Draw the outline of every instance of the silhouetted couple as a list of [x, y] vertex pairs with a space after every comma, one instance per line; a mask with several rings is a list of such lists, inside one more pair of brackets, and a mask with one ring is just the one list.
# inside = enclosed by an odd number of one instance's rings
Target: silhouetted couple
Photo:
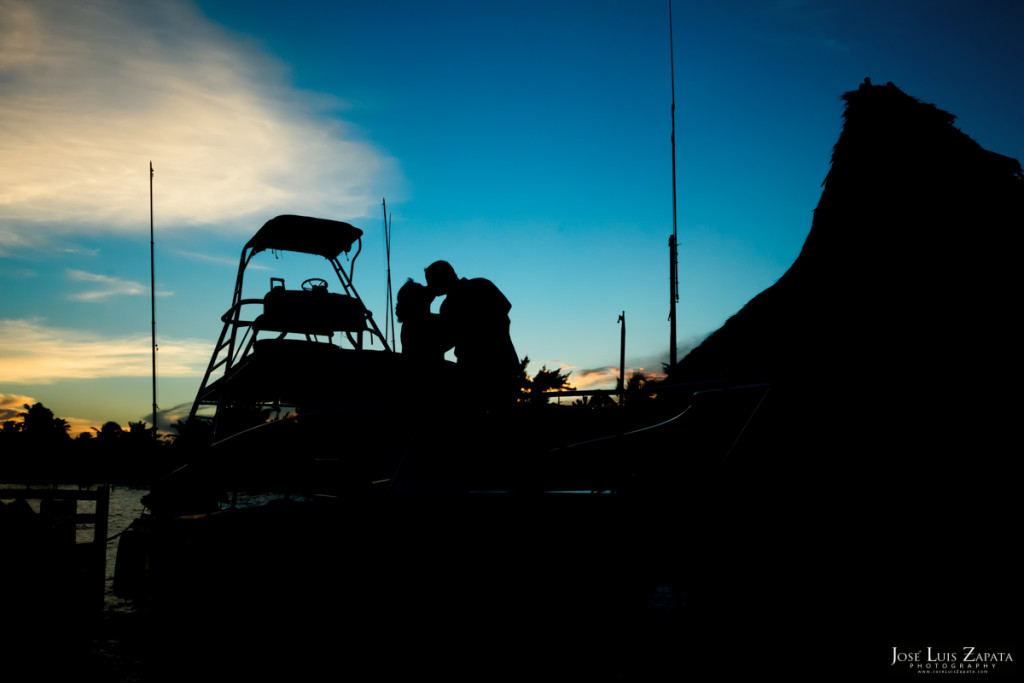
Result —
[[[426, 286], [410, 280], [399, 289], [395, 313], [401, 324], [402, 353], [424, 363], [440, 363], [449, 349], [454, 349], [460, 382], [470, 393], [465, 397], [472, 402], [472, 394], [487, 393], [500, 402], [514, 402], [518, 389], [519, 360], [510, 337], [509, 301], [491, 281], [483, 278], [459, 278], [450, 264], [439, 260], [425, 269]], [[436, 296], [445, 296], [437, 315], [430, 312], [431, 303]]]

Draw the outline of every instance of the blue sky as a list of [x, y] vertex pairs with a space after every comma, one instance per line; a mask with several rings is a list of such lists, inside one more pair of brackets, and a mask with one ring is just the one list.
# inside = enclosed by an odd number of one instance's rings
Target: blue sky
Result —
[[[379, 321], [386, 316], [382, 198], [393, 220], [391, 270], [395, 288], [435, 259], [447, 258], [461, 275], [490, 277], [512, 301], [513, 338], [518, 351], [539, 366], [566, 368], [577, 387], [612, 386], [619, 354], [618, 314], [627, 312], [627, 367], [658, 371], [668, 356], [668, 238], [672, 231], [668, 0], [478, 2], [349, 0], [336, 2], [0, 0], [0, 382], [0, 419], [27, 402], [41, 401], [80, 430], [113, 419], [125, 425], [150, 413], [149, 161], [154, 167], [160, 408], [169, 411], [191, 403], [228, 306], [241, 246], [265, 220], [286, 212], [346, 220], [366, 231], [355, 282]], [[912, 0], [676, 2], [672, 3], [675, 54], [676, 142], [680, 279], [679, 328], [680, 356], [786, 271], [804, 242], [841, 122], [841, 94], [870, 76], [958, 115], [960, 128], [989, 150], [1024, 159], [1023, 5], [1015, 1]], [[267, 278], [288, 265], [269, 260]]]

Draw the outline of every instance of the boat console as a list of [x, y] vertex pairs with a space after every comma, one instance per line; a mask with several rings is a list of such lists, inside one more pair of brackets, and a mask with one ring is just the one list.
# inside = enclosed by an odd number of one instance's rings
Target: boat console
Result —
[[305, 280], [302, 290], [287, 290], [282, 278], [272, 278], [271, 289], [263, 298], [263, 313], [257, 317], [253, 323], [254, 332], [271, 331], [282, 333], [295, 333], [332, 338], [335, 332], [346, 332], [358, 334], [357, 348], [361, 348], [361, 334], [368, 330], [368, 310], [358, 298], [346, 294], [328, 291], [327, 283], [323, 279]]

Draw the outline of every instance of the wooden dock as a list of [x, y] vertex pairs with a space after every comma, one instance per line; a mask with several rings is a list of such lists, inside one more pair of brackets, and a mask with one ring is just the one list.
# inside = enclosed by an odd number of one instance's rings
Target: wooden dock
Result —
[[[24, 586], [26, 591], [43, 591], [62, 596], [75, 608], [94, 609], [102, 608], [105, 589], [109, 499], [109, 487], [103, 486], [95, 489], [27, 488], [0, 489], [0, 546], [5, 556], [3, 571], [6, 579], [16, 578], [15, 591]], [[79, 527], [91, 528], [91, 539], [85, 542], [78, 542]], [[94, 503], [92, 512], [78, 510], [82, 501]], [[38, 512], [28, 501], [38, 501]]]

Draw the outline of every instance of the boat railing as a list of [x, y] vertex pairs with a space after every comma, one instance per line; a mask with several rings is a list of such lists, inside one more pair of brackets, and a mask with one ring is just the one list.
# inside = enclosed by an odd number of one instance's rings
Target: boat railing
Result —
[[263, 304], [265, 299], [260, 298], [256, 299], [243, 299], [236, 302], [221, 316], [221, 321], [226, 324], [231, 324], [240, 327], [251, 326], [255, 320], [243, 320], [238, 316], [243, 306], [255, 304]]
[[[251, 298], [238, 300], [220, 317], [227, 328], [215, 352], [215, 357], [220, 357], [224, 348], [229, 347], [233, 350], [210, 366], [211, 373], [222, 367], [228, 370], [251, 352], [255, 344], [257, 334], [261, 331], [271, 331], [283, 334], [294, 334], [306, 336], [325, 336], [332, 338], [335, 331], [349, 333], [356, 331], [360, 333], [366, 329], [365, 315], [362, 319], [362, 330], [356, 330], [356, 326], [350, 323], [329, 330], [321, 324], [302, 325], [291, 319], [283, 325], [272, 322], [266, 316], [267, 298]], [[264, 312], [250, 320], [241, 318], [242, 307], [258, 305], [264, 307]], [[361, 338], [353, 338], [350, 334], [346, 334], [349, 340], [357, 349], [362, 347]], [[239, 330], [244, 330], [240, 340], [238, 336]], [[365, 312], [360, 303], [359, 308]]]

